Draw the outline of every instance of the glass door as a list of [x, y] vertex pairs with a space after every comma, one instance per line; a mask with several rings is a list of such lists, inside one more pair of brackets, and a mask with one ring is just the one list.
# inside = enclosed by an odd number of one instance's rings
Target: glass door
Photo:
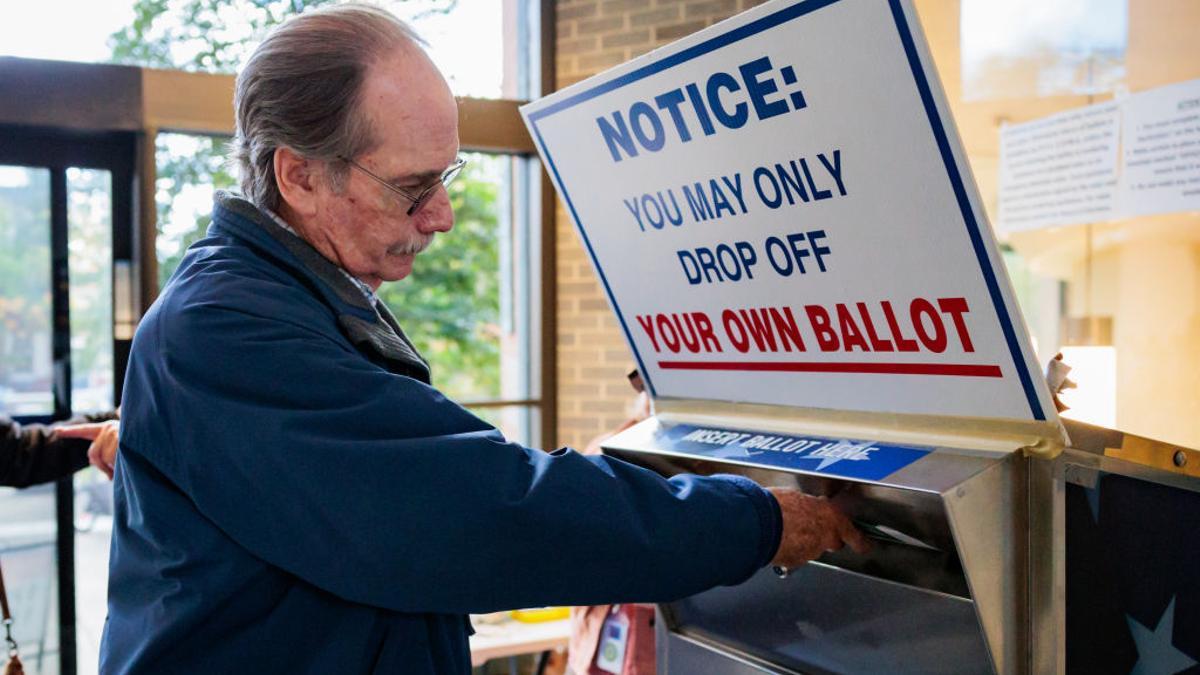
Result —
[[[0, 164], [0, 327], [0, 415], [32, 421], [52, 419], [55, 411], [54, 389], [50, 169]], [[14, 619], [13, 632], [27, 663], [34, 672], [58, 673], [59, 644], [56, 560], [57, 525], [56, 488], [52, 483], [20, 490], [0, 487], [0, 558]]]
[[[130, 335], [114, 335], [114, 303], [127, 315], [132, 309], [133, 230], [132, 197], [136, 138], [131, 134], [54, 134], [0, 127], [0, 414], [24, 423], [46, 423], [89, 413], [111, 412], [119, 399]], [[112, 487], [106, 477], [90, 467], [56, 483], [17, 488], [0, 488], [0, 555], [14, 615], [14, 630], [27, 672], [66, 675], [97, 673], [99, 645], [106, 612], [107, 566], [112, 517]]]

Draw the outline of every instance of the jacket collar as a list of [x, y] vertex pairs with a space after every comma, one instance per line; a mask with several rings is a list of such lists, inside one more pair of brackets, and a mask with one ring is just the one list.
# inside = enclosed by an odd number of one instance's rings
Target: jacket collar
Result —
[[372, 304], [358, 287], [335, 265], [304, 240], [279, 226], [270, 215], [239, 195], [217, 190], [209, 234], [231, 236], [270, 252], [274, 261], [307, 280], [308, 284], [335, 313], [342, 331], [360, 351], [383, 360], [386, 368], [429, 383], [430, 379], [429, 367], [400, 327], [394, 316], [380, 300]]

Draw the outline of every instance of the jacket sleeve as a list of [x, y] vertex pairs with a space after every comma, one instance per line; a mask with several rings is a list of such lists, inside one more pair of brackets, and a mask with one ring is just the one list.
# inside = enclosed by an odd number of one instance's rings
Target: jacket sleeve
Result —
[[52, 439], [50, 427], [39, 424], [21, 425], [6, 417], [0, 417], [0, 486], [21, 488], [62, 479], [88, 465], [87, 452], [91, 442], [83, 439]]
[[[122, 451], [141, 453], [190, 497], [198, 510], [252, 554], [344, 599], [400, 611], [479, 612], [527, 606], [668, 600], [743, 580], [772, 558], [780, 536], [779, 508], [771, 494], [744, 478], [681, 476], [670, 479], [612, 458], [587, 457], [566, 448], [548, 454], [505, 441], [499, 432], [422, 382], [392, 374], [370, 363], [336, 335], [320, 332], [329, 319], [294, 305], [288, 313], [263, 316], [244, 308], [208, 303], [188, 308], [167, 329], [146, 338], [147, 353], [134, 355], [164, 361], [157, 383], [139, 382], [139, 369], [133, 367], [126, 387], [161, 387], [153, 393], [155, 421], [140, 418], [146, 411], [124, 408]], [[146, 424], [164, 424], [168, 436], [151, 443]]]

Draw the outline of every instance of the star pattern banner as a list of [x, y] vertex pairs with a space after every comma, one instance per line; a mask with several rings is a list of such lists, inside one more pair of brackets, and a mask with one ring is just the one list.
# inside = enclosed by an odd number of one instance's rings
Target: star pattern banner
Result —
[[1200, 494], [1114, 474], [1101, 474], [1095, 489], [1068, 484], [1066, 499], [1066, 590], [1067, 672], [1073, 674], [1200, 675]]

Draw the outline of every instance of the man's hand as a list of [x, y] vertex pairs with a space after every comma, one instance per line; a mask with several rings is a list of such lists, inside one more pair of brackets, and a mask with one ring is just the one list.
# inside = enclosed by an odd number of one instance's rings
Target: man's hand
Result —
[[783, 525], [780, 545], [772, 564], [780, 567], [795, 568], [820, 556], [823, 552], [839, 550], [846, 543], [857, 553], [864, 554], [870, 550], [870, 545], [866, 538], [839, 509], [824, 497], [811, 497], [795, 489], [783, 488], [768, 488], [781, 507]]
[[112, 480], [115, 466], [118, 444], [119, 423], [115, 420], [98, 423], [89, 423], [63, 426], [56, 429], [56, 435], [65, 438], [83, 438], [93, 441], [88, 451], [89, 463], [103, 472]]

